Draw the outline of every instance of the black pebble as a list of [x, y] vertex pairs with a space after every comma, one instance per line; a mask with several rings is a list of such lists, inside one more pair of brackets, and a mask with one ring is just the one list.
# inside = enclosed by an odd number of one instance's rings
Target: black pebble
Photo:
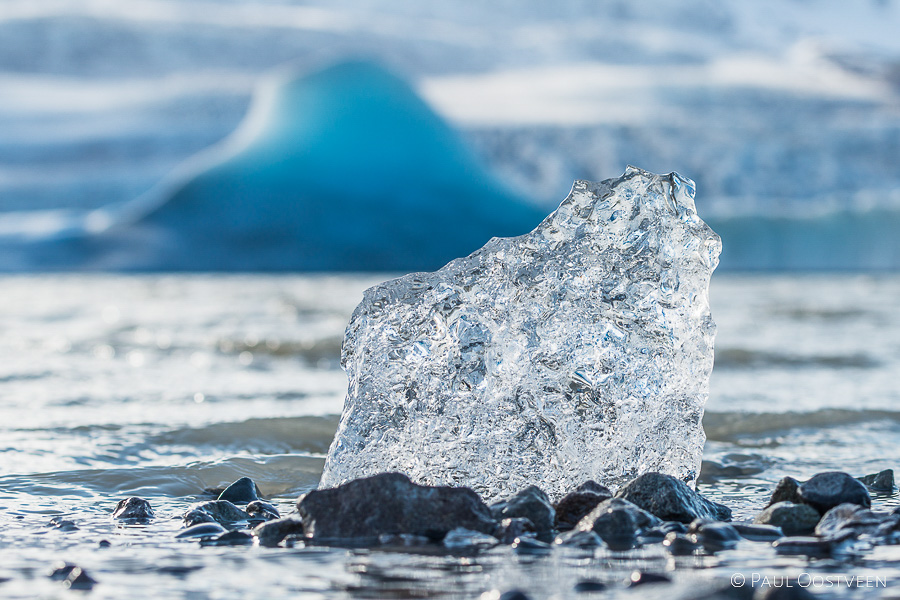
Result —
[[92, 589], [94, 585], [98, 583], [80, 567], [75, 567], [64, 581], [64, 585], [70, 589], [79, 590], [88, 590]]
[[651, 583], [667, 583], [672, 582], [670, 578], [664, 575], [638, 571], [633, 571], [629, 580], [629, 586], [634, 587], [640, 585]]
[[510, 590], [505, 592], [500, 595], [499, 600], [531, 600], [529, 596], [525, 593], [519, 590]]
[[247, 477], [242, 477], [231, 484], [219, 495], [218, 500], [227, 500], [237, 505], [248, 504], [259, 499], [257, 487], [253, 480]]
[[584, 580], [577, 583], [574, 587], [574, 591], [578, 593], [593, 592], [598, 592], [606, 590], [607, 586], [601, 582], [590, 580]]

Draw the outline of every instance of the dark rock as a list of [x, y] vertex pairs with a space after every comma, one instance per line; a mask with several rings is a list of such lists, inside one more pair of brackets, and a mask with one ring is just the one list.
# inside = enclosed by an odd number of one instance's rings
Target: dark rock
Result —
[[826, 557], [831, 555], [835, 545], [834, 541], [816, 537], [796, 536], [798, 537], [785, 537], [773, 542], [772, 546], [778, 554], [797, 555], [803, 555], [811, 557]]
[[875, 533], [884, 521], [889, 517], [885, 514], [879, 515], [856, 504], [845, 503], [835, 507], [824, 514], [814, 530], [817, 536], [834, 539], [844, 539], [848, 537], [857, 537], [866, 533]]
[[692, 522], [688, 532], [694, 540], [701, 544], [706, 551], [711, 553], [734, 548], [741, 539], [737, 531], [734, 527], [727, 523], [704, 519], [699, 519]]
[[60, 562], [55, 564], [54, 564], [47, 576], [52, 579], [60, 581], [65, 580], [74, 569], [78, 566], [67, 562]]
[[784, 580], [780, 586], [776, 586], [760, 587], [754, 595], [752, 600], [815, 600], [818, 596], [809, 591], [803, 584], [809, 584], [804, 580]]
[[80, 567], [75, 567], [68, 575], [63, 582], [63, 583], [67, 588], [75, 590], [91, 590], [98, 582], [94, 579], [84, 570]]
[[813, 532], [820, 518], [819, 513], [813, 508], [805, 504], [796, 504], [791, 502], [783, 501], [769, 506], [754, 519], [754, 523], [772, 525], [781, 528], [785, 535], [791, 536], [808, 534]]
[[492, 535], [498, 539], [502, 544], [511, 544], [517, 538], [525, 535], [529, 533], [536, 533], [536, 530], [532, 522], [526, 518], [508, 518], [502, 520], [497, 526]]
[[288, 516], [288, 517], [270, 520], [259, 525], [252, 530], [252, 534], [257, 538], [259, 545], [267, 547], [276, 547], [289, 535], [303, 535], [304, 531], [302, 521], [295, 516]]
[[790, 477], [784, 477], [779, 481], [774, 490], [767, 506], [770, 506], [779, 502], [791, 502], [796, 504], [800, 502], [798, 491], [800, 483], [795, 479]]
[[472, 489], [465, 488], [421, 486], [411, 482], [407, 476], [399, 473], [386, 473], [351, 481], [335, 488], [311, 491], [298, 500], [298, 510], [305, 526], [305, 535], [321, 543], [344, 540], [377, 540], [379, 535], [407, 533], [426, 536], [432, 539], [441, 539], [453, 528], [462, 527], [491, 535], [496, 526], [489, 509]]
[[98, 542], [98, 547], [103, 548], [107, 548], [111, 547], [112, 543], [107, 540], [103, 539]]
[[628, 501], [620, 498], [610, 498], [599, 505], [578, 523], [576, 530], [581, 531], [593, 530], [612, 550], [627, 550], [637, 545], [638, 541], [637, 536], [646, 530], [661, 524], [659, 519]]
[[218, 523], [214, 522], [202, 522], [182, 530], [182, 531], [175, 535], [175, 539], [214, 537], [226, 532], [228, 530]]
[[592, 548], [602, 546], [604, 542], [593, 530], [582, 531], [576, 530], [572, 530], [561, 533], [554, 540], [554, 545], [559, 545], [582, 548]]
[[587, 480], [574, 489], [573, 492], [591, 492], [603, 496], [611, 497], [612, 493], [607, 487], [592, 480]]
[[212, 538], [204, 538], [200, 539], [200, 546], [228, 546], [249, 545], [253, 544], [254, 539], [252, 535], [244, 531], [235, 530], [226, 532]]
[[635, 571], [631, 573], [628, 583], [630, 587], [634, 587], [640, 585], [656, 583], [670, 583], [671, 579], [667, 576], [661, 574], [639, 571]]
[[[422, 536], [410, 534], [381, 534], [378, 539], [379, 545], [389, 547], [402, 547], [402, 548], [427, 546], [433, 544], [429, 538]], [[290, 536], [285, 540], [290, 539]]]
[[503, 593], [499, 596], [499, 600], [531, 600], [530, 596], [520, 590], [510, 590]]
[[256, 500], [247, 504], [245, 511], [252, 519], [266, 521], [272, 520], [280, 518], [280, 514], [277, 508], [273, 505], [267, 502], [260, 500]]
[[648, 529], [641, 534], [641, 543], [659, 543], [663, 541], [668, 534], [672, 532], [681, 533], [685, 533], [689, 530], [683, 523], [675, 521], [666, 521], [655, 527]]
[[499, 540], [491, 535], [467, 529], [462, 527], [458, 527], [447, 533], [442, 542], [443, 546], [452, 550], [475, 550], [489, 548], [498, 545]]
[[548, 554], [551, 550], [551, 545], [531, 537], [523, 537], [515, 539], [511, 546], [511, 547], [516, 554], [532, 555], [539, 554]]
[[190, 527], [197, 524], [214, 522], [227, 527], [239, 522], [248, 520], [250, 515], [238, 508], [232, 503], [226, 500], [215, 500], [201, 503], [193, 507], [183, 515], [183, 523], [185, 527]]
[[576, 593], [599, 592], [605, 591], [607, 589], [607, 585], [601, 582], [592, 580], [581, 580], [572, 588]]
[[798, 493], [801, 502], [810, 505], [822, 514], [839, 504], [848, 503], [857, 504], [866, 508], [871, 507], [871, 499], [867, 490], [863, 483], [844, 472], [826, 472], [818, 474], [799, 486]]
[[155, 516], [150, 504], [147, 500], [137, 497], [129, 497], [118, 502], [118, 503], [112, 514], [112, 518], [118, 520], [135, 523], [146, 523], [153, 519]]
[[646, 473], [633, 480], [617, 492], [616, 497], [627, 500], [663, 520], [688, 523], [697, 518], [710, 518], [722, 521], [731, 520], [731, 511], [728, 507], [708, 500], [674, 477], [658, 473]]
[[703, 546], [696, 540], [695, 534], [690, 536], [684, 533], [670, 532], [666, 536], [662, 543], [665, 548], [672, 554], [678, 556], [691, 555]]
[[871, 474], [858, 478], [859, 480], [871, 490], [877, 492], [893, 492], [895, 484], [893, 469], [886, 469], [875, 474]]
[[48, 522], [48, 527], [52, 527], [58, 530], [63, 531], [74, 531], [79, 529], [74, 521], [65, 519], [61, 517], [55, 517]]
[[718, 460], [703, 460], [697, 482], [710, 483], [726, 478], [742, 478], [761, 473], [771, 466], [773, 462], [770, 458], [754, 454], [730, 453], [723, 456]]
[[785, 535], [781, 528], [773, 525], [741, 523], [733, 523], [732, 525], [741, 537], [752, 541], [769, 542], [777, 540]]
[[247, 477], [240, 478], [224, 489], [217, 499], [221, 501], [228, 501], [236, 505], [247, 504], [254, 501], [259, 500], [259, 490], [253, 480]]
[[507, 500], [496, 504], [491, 507], [492, 516], [498, 521], [509, 518], [525, 518], [530, 520], [539, 534], [545, 534], [553, 530], [555, 518], [555, 511], [547, 495], [541, 490], [535, 486], [530, 486], [518, 492]]
[[601, 502], [613, 496], [608, 489], [592, 481], [588, 481], [577, 489], [563, 497], [555, 506], [555, 527], [560, 531], [572, 530], [581, 519], [589, 513]]

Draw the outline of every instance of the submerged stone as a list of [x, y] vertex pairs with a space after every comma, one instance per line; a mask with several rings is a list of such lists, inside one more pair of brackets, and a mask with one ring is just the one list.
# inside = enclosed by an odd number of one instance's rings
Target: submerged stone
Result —
[[467, 485], [492, 502], [534, 484], [556, 499], [588, 478], [616, 486], [646, 471], [659, 471], [693, 483], [699, 471], [704, 435], [700, 423], [712, 366], [715, 326], [708, 309], [708, 283], [722, 244], [695, 212], [693, 183], [674, 173], [663, 177], [630, 166], [622, 177], [598, 183], [578, 181], [562, 204], [531, 233], [513, 238], [494, 238], [474, 254], [454, 260], [435, 273], [414, 273], [369, 289], [350, 320], [342, 350], [342, 363], [350, 382], [338, 432], [328, 455], [320, 487], [333, 487], [357, 477], [396, 470], [423, 484]]
[[150, 504], [147, 500], [137, 497], [130, 497], [119, 501], [112, 515], [112, 519], [134, 523], [146, 523], [153, 519], [155, 515]]

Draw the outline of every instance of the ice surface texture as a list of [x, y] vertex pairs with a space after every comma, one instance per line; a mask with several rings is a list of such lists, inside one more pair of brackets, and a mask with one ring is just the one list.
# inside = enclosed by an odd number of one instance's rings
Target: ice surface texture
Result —
[[418, 483], [468, 485], [491, 501], [534, 483], [557, 498], [589, 478], [614, 487], [644, 472], [659, 471], [693, 483], [699, 470], [704, 437], [701, 422], [712, 367], [715, 330], [708, 303], [708, 285], [722, 246], [718, 236], [695, 214], [693, 182], [673, 173], [662, 177], [630, 166], [622, 177], [598, 183], [576, 181], [567, 199], [532, 232], [515, 238], [493, 238], [481, 249], [432, 273], [414, 273], [367, 289], [346, 330], [341, 359], [350, 381], [339, 428], [328, 455], [320, 487], [332, 487], [355, 477], [400, 470]]

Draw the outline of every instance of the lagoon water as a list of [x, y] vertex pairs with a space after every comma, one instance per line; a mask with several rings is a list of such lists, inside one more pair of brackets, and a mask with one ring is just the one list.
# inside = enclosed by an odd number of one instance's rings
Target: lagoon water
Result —
[[[624, 582], [634, 568], [668, 574], [682, 593], [728, 582], [734, 573], [784, 575], [811, 573], [881, 577], [887, 585], [866, 590], [868, 596], [888, 597], [900, 579], [900, 548], [889, 546], [841, 559], [778, 558], [768, 544], [747, 541], [715, 556], [668, 557], [658, 545], [628, 552], [556, 550], [545, 556], [516, 555], [507, 546], [476, 554], [453, 555], [317, 548], [206, 547], [174, 539], [183, 511], [210, 489], [250, 475], [283, 513], [290, 511], [298, 495], [316, 485], [341, 407], [346, 381], [337, 361], [344, 327], [364, 289], [389, 275], [293, 276], [219, 275], [32, 275], [0, 278], [0, 596], [14, 598], [69, 598], [73, 593], [45, 575], [58, 560], [77, 563], [99, 582], [88, 597], [221, 598], [477, 597], [484, 592], [521, 588], [535, 599], [586, 597], [572, 589], [580, 580], [597, 580], [609, 586], [602, 597], [673, 596], [669, 585], [626, 589]], [[786, 474], [802, 479], [824, 470], [844, 470], [856, 476], [900, 466], [900, 314], [900, 276], [851, 275], [726, 275], [714, 276], [710, 299], [718, 328], [716, 362], [704, 424], [708, 435], [700, 491], [732, 507], [737, 520], [748, 519], [762, 509], [775, 482]], [[109, 518], [117, 501], [132, 494], [148, 499], [158, 516], [146, 526], [119, 526]], [[900, 504], [895, 495], [874, 497], [875, 508], [890, 509]], [[65, 530], [49, 525], [54, 517], [74, 521], [77, 530]], [[841, 590], [821, 588], [824, 597], [837, 597]]]

